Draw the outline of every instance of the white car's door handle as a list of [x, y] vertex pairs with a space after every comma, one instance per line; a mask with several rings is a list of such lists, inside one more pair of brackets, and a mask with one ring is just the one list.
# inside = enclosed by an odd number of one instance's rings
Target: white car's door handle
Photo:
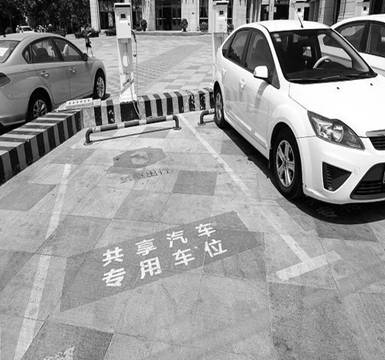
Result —
[[49, 73], [48, 73], [45, 71], [41, 71], [40, 74], [42, 77], [47, 78], [49, 77]]
[[224, 77], [226, 74], [227, 70], [226, 69], [222, 69], [222, 76]]
[[68, 71], [72, 73], [76, 73], [76, 69], [74, 68], [68, 68]]
[[246, 81], [243, 79], [240, 80], [240, 86], [242, 90], [245, 86], [246, 85]]

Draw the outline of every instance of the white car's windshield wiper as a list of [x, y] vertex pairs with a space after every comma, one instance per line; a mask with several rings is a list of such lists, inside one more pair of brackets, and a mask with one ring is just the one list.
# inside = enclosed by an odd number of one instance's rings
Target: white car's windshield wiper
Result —
[[302, 77], [295, 78], [291, 78], [288, 80], [292, 82], [303, 83], [312, 83], [323, 82], [332, 81], [349, 80], [363, 78], [371, 77], [376, 76], [376, 74], [369, 71], [368, 72], [356, 73], [345, 73], [329, 75], [318, 77], [308, 77], [300, 78]]

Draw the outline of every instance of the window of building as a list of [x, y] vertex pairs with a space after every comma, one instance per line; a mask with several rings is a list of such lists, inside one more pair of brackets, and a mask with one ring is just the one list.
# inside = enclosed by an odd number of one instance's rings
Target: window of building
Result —
[[114, 28], [115, 26], [114, 4], [114, 3], [119, 2], [124, 2], [124, 0], [99, 0], [100, 23], [102, 29], [107, 29]]
[[209, 24], [208, 15], [208, 6], [209, 1], [207, 0], [200, 0], [199, 7], [199, 24], [200, 26], [203, 23]]
[[156, 24], [156, 30], [180, 30], [181, 14], [181, 0], [155, 0]]

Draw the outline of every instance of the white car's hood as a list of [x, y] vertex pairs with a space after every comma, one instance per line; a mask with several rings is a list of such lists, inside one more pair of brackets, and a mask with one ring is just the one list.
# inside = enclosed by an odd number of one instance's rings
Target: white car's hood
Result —
[[358, 136], [365, 137], [367, 131], [385, 129], [385, 77], [379, 75], [374, 78], [347, 81], [310, 84], [290, 84], [290, 97], [298, 103], [308, 110], [331, 119], [339, 119], [355, 131]]

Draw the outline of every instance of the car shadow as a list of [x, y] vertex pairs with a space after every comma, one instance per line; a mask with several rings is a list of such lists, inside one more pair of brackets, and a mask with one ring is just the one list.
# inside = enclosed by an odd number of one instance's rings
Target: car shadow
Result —
[[[279, 205], [289, 209], [292, 205], [302, 213], [308, 215], [318, 220], [330, 223], [351, 225], [358, 224], [367, 224], [385, 219], [385, 201], [370, 203], [362, 203], [339, 205], [323, 202], [306, 196], [294, 201], [290, 201], [283, 197], [277, 201]], [[260, 169], [273, 184], [268, 160], [240, 135], [237, 131], [230, 127], [223, 130], [226, 134], [242, 152], [247, 158], [251, 162]]]

